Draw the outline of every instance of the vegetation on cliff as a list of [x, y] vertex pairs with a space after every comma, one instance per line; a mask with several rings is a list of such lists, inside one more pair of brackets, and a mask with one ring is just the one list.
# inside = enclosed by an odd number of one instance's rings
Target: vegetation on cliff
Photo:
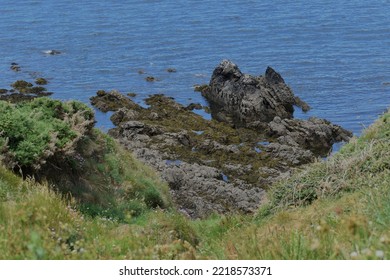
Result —
[[[226, 217], [226, 224], [234, 224], [222, 236], [207, 243], [205, 254], [217, 258], [262, 259], [390, 259], [390, 236], [388, 230], [390, 222], [390, 112], [387, 112], [358, 138], [354, 138], [337, 153], [326, 160], [307, 165], [289, 178], [274, 185], [269, 193], [269, 202], [261, 207], [256, 217], [244, 220], [240, 217]], [[214, 224], [210, 228], [222, 228]]]
[[[264, 259], [390, 259], [390, 237], [388, 230], [390, 223], [390, 112], [386, 113], [359, 138], [354, 138], [335, 155], [325, 160], [301, 167], [295, 174], [272, 187], [268, 195], [268, 202], [261, 207], [256, 215], [213, 215], [203, 220], [189, 220], [179, 213], [171, 204], [167, 185], [161, 181], [155, 172], [138, 161], [108, 136], [93, 128], [93, 113], [86, 107], [76, 102], [64, 103], [47, 99], [38, 99], [14, 105], [0, 101], [0, 137], [3, 163], [0, 167], [0, 259]], [[10, 169], [22, 171], [24, 179], [14, 173]]]

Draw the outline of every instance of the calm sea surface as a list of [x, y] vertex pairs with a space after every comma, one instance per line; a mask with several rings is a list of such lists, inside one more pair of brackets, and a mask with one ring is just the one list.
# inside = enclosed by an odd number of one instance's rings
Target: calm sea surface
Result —
[[[295, 1], [265, 0], [252, 1], [168, 0], [121, 1], [117, 0], [73, 1], [68, 0], [54, 1], [0, 0], [0, 88], [6, 88], [17, 79], [33, 80], [36, 75], [49, 78], [48, 90], [56, 93], [52, 97], [64, 100], [75, 99], [88, 103], [98, 89], [117, 89], [123, 93], [134, 92], [138, 94], [136, 100], [140, 102], [150, 94], [163, 93], [173, 97], [182, 104], [194, 102], [206, 104], [199, 93], [193, 92], [193, 85], [208, 83], [213, 70], [224, 57], [230, 59], [237, 64], [243, 72], [258, 75], [263, 73], [268, 65], [279, 71], [295, 93], [312, 106], [312, 110], [307, 114], [296, 111], [296, 117], [306, 118], [313, 115], [328, 119], [349, 129], [358, 134], [390, 105], [390, 1], [299, 0]], [[98, 125], [105, 130], [112, 125], [106, 114], [98, 113]], [[11, 62], [19, 63], [23, 71], [16, 73], [10, 70]], [[50, 49], [60, 50], [62, 54], [51, 56], [43, 53]], [[158, 78], [156, 82], [145, 82], [148, 75]], [[167, 73], [166, 68], [175, 68], [177, 73]], [[146, 74], [137, 73], [142, 69]]]

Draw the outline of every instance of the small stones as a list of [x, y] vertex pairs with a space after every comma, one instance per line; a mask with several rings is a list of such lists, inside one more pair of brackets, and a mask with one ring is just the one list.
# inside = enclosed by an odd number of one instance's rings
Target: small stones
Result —
[[133, 92], [129, 92], [131, 93], [127, 93], [127, 96], [132, 97], [132, 98], [137, 96], [137, 94]]
[[5, 94], [9, 91], [7, 89], [0, 89], [0, 94]]

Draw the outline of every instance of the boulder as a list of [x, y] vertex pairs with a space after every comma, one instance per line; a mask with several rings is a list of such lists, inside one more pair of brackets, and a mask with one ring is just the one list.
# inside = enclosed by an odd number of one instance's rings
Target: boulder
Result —
[[262, 127], [263, 124], [271, 121], [277, 116], [283, 118], [293, 118], [294, 105], [300, 107], [306, 111], [310, 108], [307, 104], [294, 95], [292, 91], [285, 83], [281, 75], [270, 67], [268, 67], [264, 76], [252, 76], [241, 72], [237, 65], [232, 62], [224, 59], [216, 68], [213, 72], [208, 90], [202, 91], [202, 95], [209, 101], [212, 115], [215, 118], [221, 121], [227, 121], [237, 126], [252, 127]]

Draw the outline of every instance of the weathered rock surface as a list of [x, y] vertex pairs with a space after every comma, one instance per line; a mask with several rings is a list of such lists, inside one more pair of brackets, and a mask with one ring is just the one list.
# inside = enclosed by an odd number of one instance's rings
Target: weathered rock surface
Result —
[[272, 121], [276, 115], [283, 118], [293, 118], [294, 105], [300, 107], [305, 111], [309, 110], [309, 106], [294, 95], [292, 91], [285, 83], [282, 77], [270, 67], [268, 67], [264, 76], [257, 77], [242, 73], [236, 65], [230, 61], [224, 60], [217, 66], [212, 75], [210, 82], [209, 88], [202, 92], [203, 96], [209, 101], [213, 117], [222, 121], [228, 121], [238, 126], [253, 127], [262, 127], [263, 124]]
[[163, 159], [164, 155], [151, 149], [145, 148], [133, 148], [132, 149], [135, 155], [146, 163], [153, 167], [161, 173], [163, 179], [169, 184], [172, 195], [181, 211], [192, 218], [205, 217], [213, 213], [224, 213], [233, 211], [250, 212], [254, 212], [258, 207], [264, 197], [265, 191], [260, 188], [256, 188], [239, 180], [232, 182], [228, 182], [224, 181], [223, 173], [218, 169], [194, 163], [192, 164], [178, 160], [172, 161]]
[[[285, 83], [281, 75], [270, 67], [266, 69], [265, 75], [257, 77], [242, 73], [236, 65], [230, 61], [224, 60], [216, 67], [211, 78], [209, 88], [201, 92], [206, 99], [210, 101], [212, 115], [217, 119], [234, 125], [267, 130], [270, 137], [277, 138], [277, 143], [282, 144], [276, 150], [290, 150], [292, 155], [300, 155], [292, 162], [303, 163], [308, 162], [309, 154], [303, 150], [308, 150], [312, 152], [311, 156], [316, 155], [327, 155], [335, 142], [348, 141], [352, 133], [323, 119], [313, 118], [306, 120], [293, 119], [294, 106], [301, 107], [303, 111], [309, 110], [309, 105], [299, 99]], [[287, 149], [287, 145], [292, 148]], [[302, 151], [297, 150], [299, 147]]]
[[204, 217], [214, 212], [218, 213], [237, 212], [252, 213], [259, 207], [265, 196], [265, 190], [276, 181], [288, 177], [293, 167], [313, 161], [316, 157], [327, 155], [335, 142], [347, 141], [352, 133], [323, 119], [313, 118], [306, 120], [293, 119], [293, 110], [296, 105], [308, 111], [309, 106], [294, 95], [292, 91], [285, 83], [281, 75], [269, 67], [263, 76], [255, 77], [242, 73], [234, 63], [225, 60], [215, 69], [209, 85], [202, 87], [202, 94], [209, 100], [213, 119], [209, 122], [191, 111], [200, 108], [201, 104], [192, 104], [186, 107], [163, 95], [153, 95], [145, 100], [148, 108], [141, 107], [125, 96], [115, 91], [99, 91], [95, 97], [91, 98], [92, 104], [104, 111], [115, 111], [111, 118], [116, 127], [108, 131], [138, 158], [157, 170], [170, 186], [171, 193], [177, 208], [192, 218]]
[[[224, 213], [237, 211], [247, 213], [256, 211], [264, 197], [265, 192], [256, 178], [260, 176], [260, 172], [254, 161], [258, 161], [259, 166], [266, 162], [267, 156], [265, 152], [260, 154], [254, 152], [252, 146], [260, 139], [253, 139], [252, 143], [241, 145], [245, 133], [241, 134], [226, 124], [213, 121], [208, 121], [168, 97], [161, 95], [155, 95], [145, 100], [150, 107], [146, 109], [137, 105], [126, 97], [115, 91], [110, 92], [100, 91], [92, 98], [93, 104], [106, 111], [110, 110], [115, 111], [111, 118], [116, 127], [110, 130], [109, 134], [118, 139], [122, 145], [133, 152], [135, 156], [157, 170], [170, 186], [172, 196], [178, 208], [192, 218], [204, 217], [213, 213]], [[253, 177], [253, 182], [248, 184], [247, 177]]]
[[312, 117], [308, 120], [288, 119], [282, 119], [279, 117], [275, 117], [268, 125], [270, 137], [271, 136], [277, 137], [278, 143], [292, 147], [301, 147], [301, 149], [309, 150], [319, 155], [327, 155], [335, 142], [348, 141], [351, 136], [352, 138], [352, 133], [337, 125], [332, 124], [326, 120]]

